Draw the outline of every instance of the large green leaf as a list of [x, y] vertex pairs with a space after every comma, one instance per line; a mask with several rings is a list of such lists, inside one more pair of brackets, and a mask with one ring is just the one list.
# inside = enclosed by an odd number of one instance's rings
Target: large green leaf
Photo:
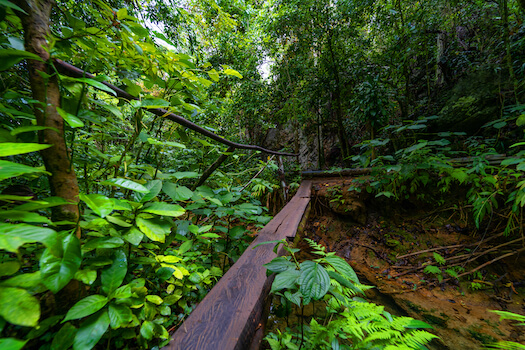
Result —
[[51, 350], [58, 350], [69, 349], [72, 345], [77, 332], [76, 328], [68, 322], [62, 326], [60, 330], [54, 335], [53, 340], [51, 344]]
[[140, 329], [140, 333], [145, 339], [150, 340], [153, 338], [155, 326], [155, 323], [154, 323], [150, 321], [144, 321]]
[[68, 113], [59, 107], [56, 107], [58, 113], [71, 128], [79, 128], [84, 126], [84, 123], [76, 116], [72, 114]]
[[125, 243], [121, 238], [117, 237], [98, 237], [100, 238], [95, 238], [88, 241], [82, 248], [85, 251], [102, 248], [116, 248], [120, 247]]
[[358, 278], [355, 272], [351, 266], [343, 259], [341, 257], [334, 255], [329, 256], [325, 257], [325, 261], [329, 263], [332, 267], [342, 275], [344, 276], [353, 282], [358, 284], [359, 282]]
[[43, 223], [51, 225], [52, 224], [51, 220], [47, 217], [39, 215], [40, 214], [25, 211], [11, 210], [0, 211], [0, 218], [4, 219], [8, 219], [11, 221], [23, 222], [28, 223]]
[[181, 148], [185, 148], [187, 147], [183, 144], [177, 142], [167, 141], [159, 141], [152, 138], [148, 138], [147, 141], [149, 144], [167, 146]]
[[68, 312], [66, 316], [62, 322], [65, 322], [69, 320], [73, 320], [82, 318], [91, 315], [95, 313], [104, 307], [109, 301], [107, 297], [100, 295], [94, 294], [96, 295], [91, 295], [77, 302]]
[[[0, 49], [0, 72], [8, 69], [25, 59], [31, 59], [41, 61], [43, 60], [37, 55], [26, 51], [21, 50], [9, 49]], [[17, 6], [12, 3], [10, 7]]]
[[0, 287], [0, 315], [9, 323], [20, 326], [35, 327], [38, 323], [40, 316], [40, 304], [38, 300], [27, 291], [24, 289], [8, 287]]
[[125, 234], [122, 236], [125, 240], [134, 245], [137, 246], [140, 244], [143, 238], [144, 234], [139, 230], [135, 227], [131, 227], [129, 231]]
[[108, 215], [113, 211], [114, 207], [114, 202], [107, 197], [100, 194], [86, 194], [80, 193], [79, 198], [87, 204], [89, 208], [93, 210], [98, 215], [103, 218]]
[[62, 257], [57, 257], [52, 254], [50, 249], [45, 250], [40, 260], [40, 268], [42, 280], [45, 286], [49, 288], [54, 293], [56, 293], [66, 286], [75, 275], [80, 266], [82, 259], [82, 257], [79, 239], [74, 234], [70, 234], [65, 237], [63, 241], [59, 243], [62, 247]]
[[20, 263], [17, 261], [7, 261], [9, 262], [0, 263], [0, 277], [8, 276], [12, 275], [17, 272], [20, 268]]
[[272, 284], [271, 293], [274, 293], [283, 289], [294, 289], [296, 285], [297, 281], [300, 276], [300, 272], [297, 270], [287, 270], [278, 274], [277, 274]]
[[98, 89], [106, 92], [112, 95], [116, 96], [116, 92], [102, 83], [96, 80], [88, 78], [77, 78], [65, 77], [65, 80], [74, 80], [80, 82], [86, 83]]
[[108, 310], [110, 321], [111, 328], [115, 329], [125, 325], [132, 321], [132, 311], [128, 306], [111, 303]]
[[114, 257], [112, 265], [104, 269], [101, 274], [102, 290], [108, 295], [114, 292], [122, 283], [126, 275], [127, 271], [127, 258], [125, 253], [121, 250], [116, 250], [114, 253]]
[[319, 264], [312, 261], [306, 261], [301, 263], [300, 272], [301, 270], [301, 275], [299, 280], [301, 293], [306, 297], [309, 297], [315, 300], [319, 300], [327, 293], [330, 286], [330, 278], [327, 272], [322, 265]]
[[171, 229], [171, 225], [163, 220], [157, 219], [148, 219], [138, 216], [136, 220], [136, 223], [139, 228], [147, 237], [153, 241], [158, 242], [165, 243], [165, 235], [170, 233]]
[[156, 202], [151, 204], [141, 211], [145, 212], [164, 216], [177, 217], [182, 215], [185, 213], [185, 209], [178, 205], [170, 204], [162, 202]]
[[89, 350], [93, 348], [98, 342], [102, 337], [106, 331], [109, 327], [110, 321], [108, 314], [108, 310], [104, 309], [93, 315], [86, 320], [80, 327], [75, 337], [73, 345], [73, 350]]
[[162, 188], [162, 181], [158, 180], [153, 180], [149, 182], [144, 186], [148, 189], [148, 193], [135, 193], [135, 199], [140, 202], [143, 203], [149, 201], [154, 198], [158, 195]]
[[100, 184], [105, 185], [115, 186], [131, 190], [136, 192], [143, 193], [148, 193], [150, 190], [144, 186], [131, 180], [120, 178], [115, 178], [106, 180], [100, 182]]
[[224, 74], [231, 75], [235, 76], [241, 79], [244, 77], [237, 71], [233, 69], [227, 68], [229, 69], [224, 69]]
[[34, 226], [26, 224], [16, 224], [0, 223], [0, 249], [4, 249], [15, 254], [21, 245], [27, 243], [42, 242], [48, 247], [56, 243], [57, 235], [55, 231], [51, 229], [42, 227]]
[[293, 269], [295, 268], [295, 264], [291, 262], [284, 257], [278, 257], [276, 258], [275, 258], [269, 263], [262, 265], [268, 270], [272, 272], [277, 272], [277, 273], [285, 271], [289, 269]]
[[45, 149], [51, 147], [52, 145], [33, 143], [0, 143], [0, 157], [3, 157], [28, 153], [37, 151]]
[[162, 188], [163, 192], [167, 194], [173, 201], [182, 201], [190, 199], [193, 195], [193, 191], [184, 186], [179, 186], [175, 184], [169, 182], [165, 182]]
[[51, 174], [44, 170], [37, 168], [4, 160], [0, 160], [0, 180], [2, 180], [13, 177], [19, 176], [24, 174], [37, 173], [42, 173]]
[[29, 341], [27, 340], [20, 340], [13, 338], [0, 338], [0, 349], [5, 350], [18, 350], [22, 349], [24, 345]]

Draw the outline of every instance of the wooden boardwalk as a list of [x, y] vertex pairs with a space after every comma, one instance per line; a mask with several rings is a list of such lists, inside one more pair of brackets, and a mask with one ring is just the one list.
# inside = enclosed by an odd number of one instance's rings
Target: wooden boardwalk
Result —
[[[176, 332], [167, 346], [162, 349], [169, 350], [217, 350], [246, 349], [250, 347], [257, 330], [267, 321], [263, 316], [266, 302], [273, 278], [267, 278], [264, 265], [277, 256], [273, 251], [275, 244], [268, 244], [260, 246], [254, 249], [256, 245], [266, 241], [279, 240], [295, 236], [310, 200], [311, 188], [311, 181], [305, 180], [289, 203], [260, 231], [257, 237], [238, 260], [207, 295]], [[277, 254], [283, 254], [282, 248]]]

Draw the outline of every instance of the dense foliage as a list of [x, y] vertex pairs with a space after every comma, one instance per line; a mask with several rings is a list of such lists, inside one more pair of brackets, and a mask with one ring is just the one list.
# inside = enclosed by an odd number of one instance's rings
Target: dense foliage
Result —
[[[300, 133], [316, 154], [300, 164], [303, 168], [339, 165], [372, 166], [378, 169], [368, 189], [381, 196], [398, 199], [409, 198], [437, 202], [456, 185], [469, 185], [466, 201], [472, 206], [472, 222], [478, 230], [504, 217], [505, 237], [523, 235], [525, 196], [524, 106], [525, 34], [523, 1], [354, 1], [158, 0], [140, 1], [0, 0], [0, 348], [89, 349], [97, 345], [109, 348], [150, 348], [167, 344], [170, 331], [176, 328], [249, 244], [253, 231], [270, 221], [261, 199], [277, 187], [276, 162], [255, 152], [227, 152], [225, 147], [172, 122], [166, 115], [173, 112], [231, 140], [261, 145], [270, 129], [289, 125], [297, 133], [294, 142], [280, 145], [285, 151], [300, 152]], [[395, 341], [410, 343], [413, 335], [419, 335], [414, 348], [433, 338], [426, 333], [402, 332], [414, 325], [409, 319], [391, 317], [378, 306], [366, 304], [367, 315], [351, 314], [366, 307], [352, 298], [360, 283], [329, 263], [336, 258], [321, 251], [321, 261], [296, 264], [282, 258], [288, 268], [281, 272], [298, 277], [302, 270], [327, 268], [335, 277], [324, 282], [315, 299], [325, 299], [332, 313], [345, 312], [329, 327], [311, 322], [309, 344], [296, 333], [268, 337], [271, 347], [292, 346], [291, 338], [313, 348], [339, 345], [334, 335], [343, 329], [348, 344], [393, 345]], [[304, 287], [297, 278], [282, 288], [273, 288], [289, 302], [302, 305], [297, 293]], [[196, 186], [205, 169], [223, 154], [228, 159], [202, 186]], [[57, 63], [63, 61], [93, 74], [70, 74]], [[385, 332], [372, 339], [375, 329], [366, 328], [370, 317]], [[111, 85], [117, 86], [135, 99], [118, 98]], [[496, 164], [490, 162], [490, 155], [505, 153], [506, 159]], [[457, 157], [473, 156], [469, 163], [458, 163]], [[158, 108], [166, 110], [165, 115], [149, 113]], [[262, 176], [249, 179], [263, 168]], [[445, 274], [437, 266], [433, 274]], [[298, 164], [288, 161], [287, 170]]]

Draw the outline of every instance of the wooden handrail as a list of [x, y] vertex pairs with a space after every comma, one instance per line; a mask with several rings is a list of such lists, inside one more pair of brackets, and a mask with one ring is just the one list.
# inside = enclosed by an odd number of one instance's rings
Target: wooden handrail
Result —
[[183, 324], [177, 330], [164, 350], [217, 350], [246, 349], [250, 347], [253, 338], [257, 330], [265, 321], [263, 317], [265, 302], [269, 293], [273, 277], [267, 277], [264, 265], [280, 254], [284, 253], [283, 249], [278, 250], [277, 254], [272, 251], [276, 244], [267, 244], [256, 247], [259, 243], [275, 240], [280, 240], [295, 236], [310, 200], [311, 188], [311, 181], [305, 180], [301, 184], [296, 194], [284, 208], [261, 230], [256, 238], [237, 261], [211, 290]]

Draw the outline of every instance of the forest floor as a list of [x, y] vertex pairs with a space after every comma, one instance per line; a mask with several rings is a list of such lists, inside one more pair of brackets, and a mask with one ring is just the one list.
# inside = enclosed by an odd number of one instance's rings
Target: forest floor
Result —
[[[347, 260], [359, 276], [361, 283], [376, 287], [366, 292], [370, 301], [386, 306], [386, 310], [398, 316], [406, 315], [427, 322], [435, 329], [431, 331], [440, 337], [440, 341], [433, 341], [431, 349], [480, 349], [484, 345], [500, 340], [510, 340], [525, 344], [525, 332], [507, 321], [499, 321], [499, 316], [488, 310], [503, 310], [525, 315], [525, 254], [499, 260], [475, 271], [476, 268], [502, 255], [501, 249], [493, 249], [511, 239], [490, 230], [480, 233], [470, 229], [466, 213], [457, 203], [446, 203], [434, 208], [407, 202], [394, 204], [389, 200], [385, 203], [376, 199], [368, 200], [348, 197], [345, 193], [352, 184], [332, 180], [325, 183], [317, 181], [311, 214], [302, 236], [310, 238]], [[310, 254], [308, 245], [302, 239], [299, 243], [301, 258], [317, 258]], [[348, 216], [337, 204], [342, 203], [358, 214]], [[452, 278], [445, 269], [453, 269], [459, 274], [466, 273], [462, 278]], [[437, 266], [439, 273], [425, 273], [424, 268], [429, 265]], [[434, 253], [438, 253], [445, 261], [437, 262]]]

